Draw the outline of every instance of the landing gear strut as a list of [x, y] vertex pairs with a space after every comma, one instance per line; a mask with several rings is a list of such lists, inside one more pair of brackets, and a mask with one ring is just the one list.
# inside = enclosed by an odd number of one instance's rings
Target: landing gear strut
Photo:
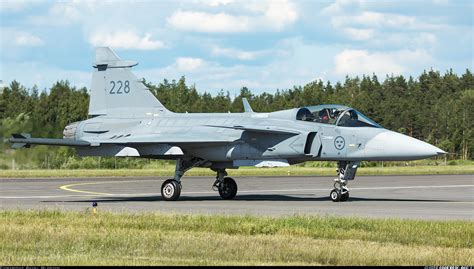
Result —
[[347, 187], [348, 180], [354, 180], [356, 172], [360, 162], [356, 161], [354, 162], [338, 161], [338, 167], [337, 172], [339, 177], [335, 179], [334, 188], [331, 192], [330, 197], [333, 202], [346, 202], [349, 198], [349, 190]]
[[161, 187], [161, 195], [165, 201], [175, 201], [179, 199], [181, 192], [182, 187], [181, 183], [181, 179], [185, 172], [194, 167], [199, 166], [207, 161], [198, 158], [186, 159], [178, 158], [176, 161], [175, 175], [174, 178], [166, 180]]
[[237, 193], [238, 188], [236, 183], [233, 178], [227, 177], [227, 173], [224, 168], [223, 170], [219, 170], [215, 171], [217, 172], [216, 180], [213, 185], [213, 189], [218, 192], [222, 199], [227, 200], [234, 199]]

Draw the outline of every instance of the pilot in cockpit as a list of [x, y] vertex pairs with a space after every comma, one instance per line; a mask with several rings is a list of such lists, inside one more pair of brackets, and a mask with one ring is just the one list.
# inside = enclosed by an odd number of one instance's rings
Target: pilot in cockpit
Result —
[[329, 117], [327, 109], [321, 109], [323, 110], [319, 111], [319, 116], [318, 114], [320, 121], [320, 122], [324, 123], [328, 123], [329, 121]]

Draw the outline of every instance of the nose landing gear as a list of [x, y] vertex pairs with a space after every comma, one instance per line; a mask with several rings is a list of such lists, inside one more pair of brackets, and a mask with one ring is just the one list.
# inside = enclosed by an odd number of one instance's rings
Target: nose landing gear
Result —
[[330, 193], [330, 197], [333, 202], [346, 202], [349, 198], [349, 190], [347, 186], [348, 180], [354, 180], [357, 169], [360, 163], [359, 161], [353, 162], [339, 161], [337, 170], [338, 174], [338, 178], [335, 179], [334, 188]]
[[339, 201], [343, 202], [348, 200], [349, 198], [349, 190], [346, 186], [347, 182], [346, 181], [342, 181], [338, 179], [335, 180], [339, 180], [338, 181], [334, 183], [334, 189], [331, 191], [330, 196], [332, 201], [335, 202], [339, 202]]

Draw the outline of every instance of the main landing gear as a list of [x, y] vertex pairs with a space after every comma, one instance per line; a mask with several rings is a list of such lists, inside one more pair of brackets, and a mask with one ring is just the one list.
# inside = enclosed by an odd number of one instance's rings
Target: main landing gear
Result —
[[205, 163], [205, 160], [195, 158], [191, 159], [182, 159], [180, 158], [176, 160], [175, 174], [174, 178], [166, 180], [161, 187], [161, 195], [165, 201], [175, 201], [179, 199], [181, 192], [182, 187], [181, 183], [181, 179], [185, 172], [194, 167], [199, 166]]
[[213, 190], [218, 191], [222, 199], [227, 200], [234, 199], [237, 193], [238, 188], [236, 183], [233, 178], [227, 177], [227, 172], [224, 170], [217, 170], [217, 175], [216, 180], [213, 185]]
[[357, 161], [353, 162], [339, 161], [338, 166], [337, 172], [339, 177], [335, 179], [334, 188], [330, 193], [330, 197], [333, 202], [346, 202], [349, 198], [349, 190], [347, 187], [348, 180], [354, 180], [357, 169], [360, 163]]
[[167, 201], [175, 201], [179, 199], [181, 192], [182, 187], [181, 182], [179, 182], [174, 179], [168, 179], [162, 184], [161, 189], [161, 194], [164, 200]]
[[[161, 195], [165, 201], [175, 201], [179, 199], [181, 192], [182, 187], [181, 183], [181, 179], [185, 172], [194, 167], [203, 165], [208, 161], [196, 158], [191, 159], [176, 159], [176, 165], [175, 174], [174, 178], [166, 180], [161, 187]], [[217, 172], [216, 180], [212, 186], [213, 190], [218, 191], [222, 199], [227, 200], [234, 199], [237, 193], [238, 188], [236, 183], [234, 179], [227, 177], [227, 172], [223, 169], [212, 169]]]

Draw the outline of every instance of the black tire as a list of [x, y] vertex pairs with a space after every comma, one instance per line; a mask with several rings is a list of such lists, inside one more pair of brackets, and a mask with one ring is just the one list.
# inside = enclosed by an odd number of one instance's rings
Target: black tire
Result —
[[340, 201], [344, 202], [347, 201], [348, 201], [349, 197], [349, 192], [347, 191], [346, 193], [342, 194], [341, 195]]
[[222, 199], [227, 200], [234, 199], [237, 193], [238, 188], [236, 183], [232, 178], [228, 177], [225, 177], [222, 185], [218, 190], [220, 195]]
[[163, 183], [161, 187], [161, 192], [162, 198], [166, 201], [175, 201], [179, 199], [181, 191], [181, 184], [175, 180], [173, 179], [169, 179], [164, 182]]
[[330, 197], [333, 202], [339, 202], [341, 200], [341, 196], [342, 196], [340, 191], [336, 189], [333, 189], [330, 194]]

